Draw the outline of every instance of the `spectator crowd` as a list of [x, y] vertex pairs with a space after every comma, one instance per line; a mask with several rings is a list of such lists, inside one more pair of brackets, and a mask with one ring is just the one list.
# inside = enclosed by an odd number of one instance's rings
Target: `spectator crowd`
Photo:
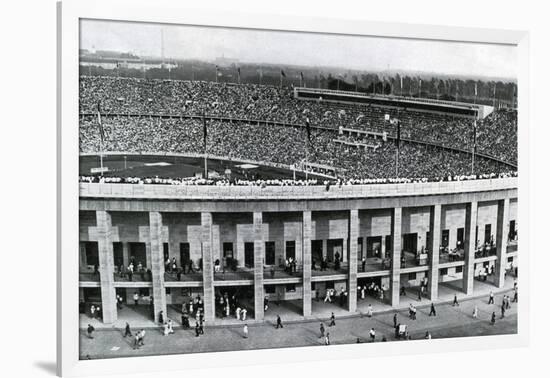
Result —
[[[465, 177], [471, 175], [471, 156], [463, 152], [443, 149], [405, 141], [411, 139], [469, 151], [473, 145], [473, 121], [465, 118], [406, 110], [397, 110], [371, 106], [331, 103], [321, 100], [307, 101], [295, 99], [290, 88], [247, 84], [241, 85], [195, 81], [178, 81], [101, 77], [80, 77], [80, 152], [96, 153], [101, 149], [108, 152], [167, 153], [205, 153], [203, 120], [187, 117], [205, 114], [211, 117], [224, 117], [232, 122], [207, 117], [207, 131], [206, 150], [208, 154], [238, 159], [265, 161], [296, 167], [305, 162], [334, 167], [343, 182], [362, 183], [395, 177], [396, 144], [391, 141], [385, 142], [361, 137], [360, 143], [379, 146], [373, 150], [334, 142], [344, 137], [337, 132], [340, 127], [388, 133], [391, 137], [397, 134], [396, 126], [387, 120], [386, 114], [400, 119], [402, 141], [399, 150], [399, 177], [433, 180], [452, 177]], [[517, 163], [517, 112], [507, 110], [496, 110], [484, 120], [477, 123], [477, 151], [511, 163]], [[475, 175], [492, 174], [497, 175], [510, 170], [509, 166], [481, 156], [475, 159]], [[101, 108], [104, 139], [102, 144], [96, 114], [99, 103]], [[308, 122], [312, 125], [310, 132], [303, 125]], [[278, 122], [269, 125], [263, 121]], [[344, 139], [353, 142], [353, 136]]]

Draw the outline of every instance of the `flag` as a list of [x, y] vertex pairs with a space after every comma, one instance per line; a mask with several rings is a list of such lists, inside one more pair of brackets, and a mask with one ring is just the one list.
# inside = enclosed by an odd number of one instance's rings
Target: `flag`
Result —
[[478, 95], [477, 86], [477, 81], [474, 86], [474, 93], [476, 97]]
[[285, 73], [281, 68], [281, 74], [280, 72], [281, 76], [281, 77], [285, 77], [286, 79], [286, 74]]
[[403, 78], [401, 75], [400, 80], [400, 88], [402, 91], [403, 87]]
[[304, 77], [303, 72], [300, 72], [300, 84], [301, 86], [304, 80]]
[[238, 79], [240, 83], [241, 72], [240, 67], [237, 68], [238, 78]]
[[97, 104], [97, 114], [98, 124], [101, 142], [104, 143], [105, 137], [105, 133], [102, 125], [101, 112], [101, 106], [99, 101]]

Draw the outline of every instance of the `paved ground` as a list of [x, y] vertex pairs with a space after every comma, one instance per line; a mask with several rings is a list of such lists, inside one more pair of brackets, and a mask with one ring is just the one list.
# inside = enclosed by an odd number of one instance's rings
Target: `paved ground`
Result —
[[[242, 325], [205, 327], [205, 335], [196, 338], [193, 329], [187, 330], [177, 329], [174, 335], [163, 336], [159, 329], [148, 329], [145, 340], [145, 345], [138, 349], [133, 349], [131, 338], [123, 339], [121, 329], [103, 329], [95, 332], [94, 339], [88, 339], [84, 331], [81, 331], [80, 344], [80, 358], [106, 358], [149, 355], [190, 353], [220, 351], [324, 345], [319, 332], [319, 320], [308, 321], [287, 323], [283, 329], [275, 329], [273, 323], [249, 324], [249, 339], [243, 339]], [[399, 323], [407, 324], [412, 339], [423, 339], [427, 330], [435, 338], [439, 338], [510, 334], [517, 333], [517, 308], [516, 303], [508, 310], [504, 319], [500, 319], [500, 306], [503, 294], [496, 295], [495, 305], [488, 305], [486, 297], [461, 301], [458, 307], [441, 303], [436, 306], [437, 316], [428, 317], [429, 307], [418, 308], [417, 320], [408, 319], [408, 310], [397, 310]], [[394, 311], [377, 313], [371, 318], [358, 316], [336, 320], [336, 326], [330, 327], [324, 322], [326, 330], [330, 333], [331, 344], [355, 343], [359, 337], [361, 342], [366, 342], [371, 328], [376, 330], [376, 343], [385, 335], [388, 341], [394, 341], [393, 318]], [[474, 305], [478, 305], [479, 313], [477, 320], [471, 317]], [[496, 325], [491, 325], [490, 318], [493, 311], [497, 314]]]

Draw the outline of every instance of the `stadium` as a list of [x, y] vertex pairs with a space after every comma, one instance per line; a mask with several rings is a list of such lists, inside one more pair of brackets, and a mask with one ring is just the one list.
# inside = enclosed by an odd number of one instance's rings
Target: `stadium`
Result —
[[[89, 323], [122, 326], [128, 321], [150, 327], [170, 317], [179, 326], [190, 306], [200, 307], [208, 324], [239, 324], [234, 315], [235, 308], [248, 309], [248, 323], [273, 321], [279, 314], [292, 321], [364, 314], [372, 303], [375, 311], [385, 311], [427, 301], [448, 301], [456, 295], [465, 298], [511, 288], [517, 275], [518, 260], [517, 183], [517, 110], [480, 104], [303, 87], [96, 76], [80, 76], [80, 307], [82, 327]], [[102, 309], [99, 319], [90, 312], [91, 306]]]

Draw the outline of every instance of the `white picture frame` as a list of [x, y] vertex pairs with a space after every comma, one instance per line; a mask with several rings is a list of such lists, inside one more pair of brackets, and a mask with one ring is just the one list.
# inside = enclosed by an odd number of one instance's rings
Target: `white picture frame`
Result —
[[[518, 49], [518, 91], [519, 193], [518, 219], [522, 226], [522, 250], [529, 251], [529, 229], [528, 202], [529, 164], [527, 150], [529, 122], [527, 109], [529, 105], [528, 68], [529, 34], [524, 31], [518, 31], [372, 22], [351, 20], [284, 16], [269, 14], [248, 14], [244, 12], [216, 12], [189, 8], [174, 1], [158, 0], [111, 1], [100, 0], [96, 1], [64, 1], [58, 4], [58, 112], [58, 212], [57, 217], [58, 229], [57, 274], [58, 308], [57, 373], [63, 376], [73, 376], [183, 370], [199, 366], [207, 366], [215, 360], [218, 367], [269, 363], [347, 359], [418, 353], [419, 341], [370, 345], [334, 345], [330, 349], [309, 347], [215, 353], [206, 353], [95, 360], [79, 360], [78, 275], [78, 229], [79, 189], [78, 180], [78, 125], [79, 19], [96, 19], [261, 29], [361, 35], [394, 38], [426, 39], [516, 45]], [[475, 337], [433, 340], [422, 345], [422, 353], [429, 353], [527, 346], [529, 330], [529, 253], [522, 253], [521, 276], [522, 299], [518, 306], [518, 331], [517, 335]]]

